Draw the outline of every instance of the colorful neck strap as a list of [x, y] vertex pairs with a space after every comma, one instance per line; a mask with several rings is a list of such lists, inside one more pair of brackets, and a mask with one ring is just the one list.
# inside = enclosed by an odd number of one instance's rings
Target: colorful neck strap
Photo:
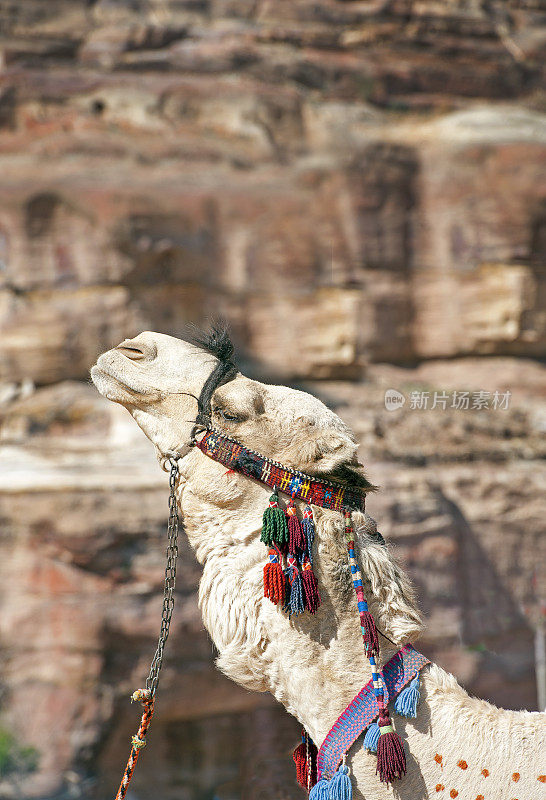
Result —
[[244, 446], [238, 442], [212, 429], [208, 429], [196, 445], [207, 456], [231, 469], [291, 496], [302, 500], [310, 504], [338, 511], [351, 510], [365, 510], [365, 494], [361, 489], [333, 481], [307, 475], [299, 471], [282, 465]]
[[[328, 780], [332, 779], [343, 757], [359, 736], [366, 729], [378, 718], [381, 709], [378, 702], [376, 685], [378, 676], [374, 676], [355, 697], [339, 717], [324, 740], [318, 752], [317, 761], [318, 779]], [[416, 705], [419, 695], [419, 674], [423, 667], [430, 663], [429, 659], [416, 651], [410, 643], [402, 647], [384, 666], [382, 673], [386, 701], [395, 701], [395, 710], [404, 716], [411, 717], [416, 716]], [[369, 746], [370, 736], [365, 746]], [[408, 686], [404, 694], [400, 693]]]

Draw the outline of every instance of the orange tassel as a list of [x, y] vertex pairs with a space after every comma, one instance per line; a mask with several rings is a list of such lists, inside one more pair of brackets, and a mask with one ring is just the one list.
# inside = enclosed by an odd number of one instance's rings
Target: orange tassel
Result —
[[274, 547], [269, 547], [269, 561], [265, 564], [263, 573], [264, 587], [264, 597], [269, 598], [274, 604], [284, 603], [286, 592], [286, 580], [280, 562], [280, 553], [278, 549]]

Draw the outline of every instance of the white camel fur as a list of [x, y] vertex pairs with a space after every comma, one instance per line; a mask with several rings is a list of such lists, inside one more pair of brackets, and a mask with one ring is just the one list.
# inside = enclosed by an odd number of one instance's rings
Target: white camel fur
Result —
[[[199, 602], [204, 622], [218, 650], [217, 667], [234, 681], [251, 690], [271, 692], [306, 729], [319, 747], [335, 720], [371, 676], [362, 643], [359, 619], [348, 566], [342, 516], [337, 512], [312, 507], [317, 534], [315, 568], [323, 603], [314, 617], [308, 613], [291, 619], [263, 596], [262, 573], [267, 551], [260, 539], [261, 519], [271, 490], [211, 460], [188, 443], [196, 413], [196, 399], [217, 360], [204, 349], [167, 335], [145, 332], [102, 355], [91, 372], [94, 383], [104, 396], [125, 406], [154, 445], [161, 460], [173, 452], [183, 453], [178, 497], [187, 535], [203, 571], [199, 589]], [[391, 787], [380, 783], [375, 773], [376, 757], [364, 751], [359, 738], [348, 756], [355, 798], [415, 800], [457, 797], [462, 800], [538, 800], [546, 795], [545, 773], [546, 733], [545, 714], [502, 710], [468, 695], [453, 677], [435, 664], [423, 670], [417, 719], [392, 718], [407, 752], [407, 775]], [[355, 439], [340, 419], [314, 396], [282, 386], [269, 386], [240, 375], [216, 389], [212, 401], [214, 426], [251, 448], [279, 462], [311, 474], [325, 474], [344, 464], [358, 470]], [[369, 607], [378, 627], [396, 643], [396, 647], [380, 635], [381, 663], [385, 663], [402, 644], [417, 641], [423, 627], [410, 582], [396, 562], [389, 547], [383, 547], [368, 534], [376, 529], [370, 516], [354, 512], [355, 539]]]

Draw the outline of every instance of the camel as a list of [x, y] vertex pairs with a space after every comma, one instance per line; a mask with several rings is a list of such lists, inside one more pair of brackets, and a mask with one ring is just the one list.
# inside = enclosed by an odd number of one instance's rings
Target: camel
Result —
[[[204, 346], [154, 332], [144, 332], [101, 355], [90, 373], [100, 394], [126, 408], [153, 444], [163, 467], [173, 454], [181, 455], [177, 497], [187, 536], [202, 569], [198, 600], [205, 626], [218, 650], [217, 667], [229, 678], [249, 690], [272, 693], [320, 745], [337, 718], [372, 675], [364, 653], [345, 546], [342, 515], [336, 511], [312, 506], [317, 536], [314, 566], [323, 602], [315, 615], [307, 613], [291, 618], [263, 596], [262, 573], [267, 551], [260, 539], [263, 512], [271, 489], [212, 460], [190, 443], [200, 392], [219, 360]], [[483, 700], [470, 697], [452, 675], [433, 663], [421, 672], [421, 696], [416, 719], [393, 718], [407, 753], [407, 775], [392, 784], [379, 783], [375, 757], [362, 748], [360, 737], [347, 754], [355, 800], [416, 800], [454, 798], [461, 800], [536, 800], [546, 797], [546, 719], [543, 713], [499, 709]], [[311, 475], [349, 475], [370, 487], [357, 460], [355, 437], [338, 416], [312, 395], [284, 386], [266, 385], [238, 373], [213, 391], [211, 405], [213, 427], [278, 462]], [[384, 664], [404, 643], [417, 641], [423, 626], [412, 587], [389, 547], [379, 542], [375, 522], [367, 513], [353, 512], [354, 537], [368, 604], [380, 632], [380, 660]]]

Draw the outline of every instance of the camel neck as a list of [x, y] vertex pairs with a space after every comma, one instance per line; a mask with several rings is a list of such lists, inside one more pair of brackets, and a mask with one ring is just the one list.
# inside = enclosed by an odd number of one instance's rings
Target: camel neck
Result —
[[[362, 647], [362, 639], [345, 546], [342, 515], [331, 510], [315, 509], [317, 533], [316, 571], [323, 603], [315, 615], [307, 613], [291, 619], [263, 596], [264, 544], [259, 541], [264, 490], [257, 485], [248, 493], [249, 484], [242, 476], [230, 475], [213, 468], [212, 462], [200, 458], [205, 471], [200, 481], [194, 469], [180, 497], [186, 531], [203, 569], [199, 592], [199, 601], [205, 625], [219, 651], [218, 666], [227, 676], [249, 689], [271, 692], [306, 728], [316, 741], [321, 742], [340, 712], [371, 678], [371, 670]], [[382, 664], [416, 633], [416, 618], [403, 606], [404, 597], [395, 580], [388, 585], [365, 588], [381, 629], [396, 642], [396, 646], [380, 637]], [[370, 542], [367, 563], [375, 582], [385, 559], [391, 557], [384, 547]], [[220, 507], [206, 497], [212, 483], [216, 495], [225, 493], [226, 506]], [[368, 525], [363, 515], [357, 515], [355, 527]], [[389, 600], [389, 607], [382, 600], [383, 595]]]

